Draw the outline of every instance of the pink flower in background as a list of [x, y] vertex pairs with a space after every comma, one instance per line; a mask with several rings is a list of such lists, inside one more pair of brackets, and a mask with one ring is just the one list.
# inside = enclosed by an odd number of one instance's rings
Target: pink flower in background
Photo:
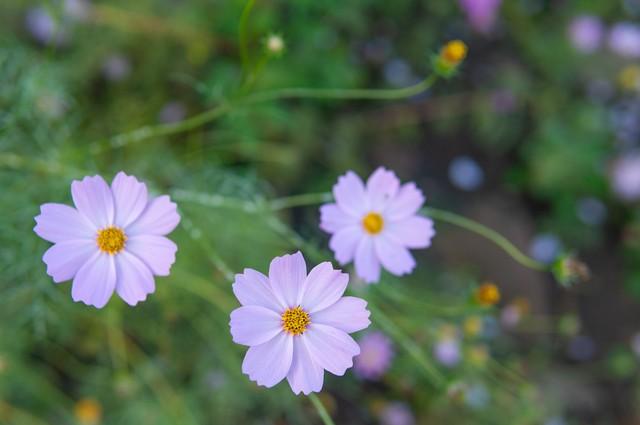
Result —
[[460, 0], [460, 5], [467, 17], [469, 23], [475, 31], [485, 34], [489, 33], [493, 30], [497, 17], [501, 3], [501, 0]]
[[73, 279], [72, 290], [72, 299], [99, 308], [104, 307], [115, 290], [124, 301], [134, 306], [156, 290], [153, 275], [167, 276], [174, 261], [177, 248], [172, 241], [164, 237], [176, 227], [180, 220], [175, 204], [166, 195], [149, 199], [146, 185], [120, 171], [115, 177], [110, 188], [101, 176], [86, 177], [81, 181], [73, 181], [71, 188], [75, 208], [62, 204], [50, 203], [41, 205], [41, 214], [35, 217], [37, 223], [34, 230], [40, 237], [55, 244], [44, 253], [43, 260], [47, 266], [47, 272], [56, 283]]
[[591, 53], [597, 50], [601, 45], [604, 33], [604, 27], [601, 20], [597, 17], [588, 15], [581, 15], [572, 19], [569, 25], [568, 32], [569, 39], [575, 49], [584, 53]]
[[271, 262], [268, 277], [252, 269], [245, 269], [243, 274], [236, 275], [233, 291], [242, 305], [231, 313], [230, 327], [234, 342], [250, 347], [245, 356], [241, 370], [261, 386], [272, 387], [285, 378], [295, 394], [317, 392], [323, 387], [324, 369], [341, 377], [353, 364], [353, 357], [360, 353], [360, 348], [349, 334], [366, 328], [370, 323], [365, 301], [359, 298], [342, 296], [348, 284], [348, 274], [335, 270], [329, 262], [320, 263], [308, 273], [302, 253], [277, 257]]
[[433, 354], [436, 360], [443, 365], [448, 367], [452, 367], [456, 365], [460, 362], [461, 358], [461, 354], [460, 345], [457, 339], [451, 338], [444, 338], [435, 345], [433, 350]]
[[621, 200], [628, 201], [634, 201], [640, 199], [640, 153], [634, 153], [618, 158], [613, 164], [611, 175], [611, 184], [614, 191]]
[[326, 204], [321, 207], [321, 228], [332, 235], [329, 245], [335, 254], [337, 261], [344, 265], [354, 260], [356, 274], [368, 283], [377, 282], [380, 277], [381, 267], [398, 276], [410, 273], [414, 268], [416, 263], [408, 248], [425, 248], [429, 246], [435, 233], [432, 220], [416, 214], [424, 202], [424, 196], [413, 182], [402, 185], [396, 175], [380, 166], [369, 178], [365, 186], [361, 178], [351, 171], [340, 177], [332, 189], [336, 203]]
[[387, 336], [380, 332], [373, 332], [365, 335], [359, 341], [361, 351], [354, 361], [354, 372], [359, 376], [365, 379], [374, 380], [379, 380], [389, 368], [394, 354], [391, 340]]
[[612, 51], [622, 57], [633, 59], [640, 58], [640, 25], [635, 24], [628, 22], [621, 22], [614, 25], [611, 29], [609, 35], [609, 46]]

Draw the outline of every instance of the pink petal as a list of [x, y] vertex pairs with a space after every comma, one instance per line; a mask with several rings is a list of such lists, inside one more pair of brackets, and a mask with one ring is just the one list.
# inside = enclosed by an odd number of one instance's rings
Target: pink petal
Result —
[[407, 218], [415, 214], [421, 207], [425, 200], [421, 190], [416, 187], [415, 183], [411, 182], [403, 185], [398, 192], [394, 199], [390, 202], [385, 211], [385, 215], [388, 219], [393, 221], [400, 220]]
[[369, 319], [370, 313], [366, 308], [367, 302], [362, 299], [355, 297], [348, 296], [342, 298], [337, 302], [324, 310], [313, 313], [311, 318], [311, 322], [325, 325], [333, 327], [348, 333], [355, 332], [367, 328], [371, 323]]
[[290, 370], [287, 376], [288, 381], [293, 392], [296, 394], [302, 393], [306, 395], [312, 392], [319, 392], [323, 385], [324, 369], [317, 364], [312, 358], [304, 338], [293, 338], [293, 358]]
[[119, 172], [114, 179], [111, 186], [115, 205], [115, 215], [114, 224], [120, 227], [125, 228], [140, 216], [147, 205], [147, 188], [145, 184], [138, 181], [135, 177], [126, 175], [124, 172]]
[[303, 336], [306, 340], [311, 356], [317, 364], [335, 375], [342, 376], [348, 368], [353, 367], [353, 357], [360, 353], [359, 345], [346, 333], [338, 329], [325, 325], [312, 323]]
[[57, 243], [48, 249], [43, 256], [43, 260], [47, 266], [47, 274], [51, 276], [56, 283], [72, 279], [78, 271], [89, 259], [97, 250], [96, 241], [85, 239], [83, 240], [67, 240]]
[[138, 218], [126, 228], [126, 234], [131, 235], [146, 234], [163, 236], [173, 231], [180, 221], [180, 217], [177, 211], [177, 205], [171, 201], [168, 195], [164, 195], [152, 199]]
[[287, 306], [279, 303], [272, 291], [267, 277], [261, 273], [248, 268], [244, 270], [244, 274], [236, 274], [234, 283], [232, 286], [234, 293], [243, 306], [249, 306], [253, 305], [267, 308], [276, 312], [282, 312], [286, 310]]
[[274, 295], [279, 299], [280, 303], [288, 307], [294, 307], [298, 305], [304, 282], [307, 275], [306, 268], [306, 264], [302, 255], [299, 251], [294, 254], [277, 257], [271, 262], [269, 270], [269, 279]]
[[35, 217], [36, 224], [34, 231], [42, 238], [48, 241], [55, 243], [67, 240], [78, 239], [95, 239], [98, 230], [96, 226], [83, 216], [75, 209], [67, 205], [52, 203], [42, 204], [40, 208], [41, 214]]
[[239, 344], [251, 346], [262, 344], [270, 340], [280, 333], [284, 333], [282, 329], [281, 316], [273, 311], [263, 307], [255, 306], [247, 306], [235, 309], [231, 314], [230, 327], [234, 342]]
[[92, 305], [98, 308], [104, 307], [112, 295], [116, 285], [116, 271], [114, 257], [108, 254], [104, 253], [98, 251], [79, 269], [73, 281], [72, 288], [72, 299], [77, 302], [80, 301], [88, 305]]
[[406, 248], [392, 240], [384, 236], [382, 236], [375, 239], [375, 250], [378, 258], [384, 268], [393, 274], [399, 276], [410, 273], [414, 268], [416, 264], [414, 259]]
[[172, 241], [163, 236], [147, 235], [141, 235], [128, 238], [125, 246], [125, 250], [136, 255], [140, 259], [150, 268], [154, 275], [161, 276], [168, 276], [170, 273], [170, 269], [175, 261], [175, 254], [177, 250], [176, 244]]
[[360, 241], [356, 250], [354, 263], [355, 265], [356, 274], [366, 282], [371, 283], [379, 281], [380, 277], [381, 267], [374, 246], [373, 238], [369, 237], [363, 237]]
[[321, 221], [320, 225], [321, 229], [328, 233], [334, 233], [346, 227], [358, 224], [358, 219], [342, 210], [337, 204], [327, 204], [320, 207]]
[[359, 243], [365, 236], [361, 226], [357, 225], [342, 229], [335, 233], [331, 238], [329, 242], [329, 247], [334, 253], [337, 261], [341, 264], [347, 264], [353, 260]]
[[146, 300], [147, 296], [155, 291], [155, 282], [150, 270], [145, 264], [134, 255], [125, 251], [115, 256], [117, 277], [116, 284], [116, 292], [128, 305], [135, 306], [138, 302]]
[[321, 310], [335, 303], [342, 295], [346, 289], [349, 279], [348, 274], [342, 272], [334, 269], [330, 262], [322, 262], [311, 270], [305, 281], [301, 304], [304, 309], [310, 313]]
[[369, 202], [366, 195], [364, 185], [361, 179], [354, 172], [350, 171], [338, 178], [338, 182], [334, 185], [333, 190], [334, 197], [338, 206], [347, 213], [355, 217], [360, 217], [365, 214], [369, 207]]
[[96, 175], [91, 177], [87, 176], [81, 181], [73, 181], [71, 187], [72, 197], [75, 205], [79, 212], [87, 218], [96, 226], [99, 228], [107, 227], [113, 224], [114, 216], [114, 203], [112, 193], [108, 185], [101, 176]]
[[242, 366], [243, 373], [248, 375], [250, 379], [265, 387], [272, 387], [286, 377], [291, 367], [293, 354], [293, 336], [287, 334], [283, 332], [277, 336], [264, 344], [250, 347], [245, 356]]
[[431, 246], [431, 240], [435, 234], [432, 220], [421, 216], [413, 216], [396, 222], [388, 222], [385, 236], [399, 244], [409, 248], [425, 248]]
[[400, 185], [400, 181], [394, 172], [387, 170], [383, 167], [379, 167], [369, 178], [367, 182], [367, 192], [370, 203], [370, 208], [375, 211], [382, 211], [390, 201], [395, 197]]

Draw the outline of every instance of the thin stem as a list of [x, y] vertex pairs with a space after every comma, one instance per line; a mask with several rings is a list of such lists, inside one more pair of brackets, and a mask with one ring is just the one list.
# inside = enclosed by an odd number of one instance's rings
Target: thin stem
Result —
[[522, 252], [512, 243], [502, 235], [486, 226], [467, 218], [451, 212], [425, 206], [422, 210], [426, 215], [434, 219], [452, 224], [470, 231], [486, 238], [493, 242], [510, 256], [517, 262], [524, 266], [535, 270], [544, 271], [550, 270], [548, 266], [529, 257]]
[[[438, 78], [437, 74], [433, 74], [416, 84], [408, 87], [397, 89], [324, 89], [302, 88], [285, 88], [259, 92], [238, 100], [234, 104], [227, 102], [183, 121], [176, 123], [142, 127], [136, 130], [114, 136], [110, 139], [107, 148], [119, 148], [129, 144], [140, 142], [147, 139], [176, 134], [188, 131], [209, 123], [230, 112], [235, 105], [246, 105], [291, 98], [358, 100], [389, 100], [400, 99], [414, 96], [430, 88]], [[92, 153], [100, 153], [105, 147], [101, 144], [93, 146]]]
[[313, 193], [307, 194], [296, 195], [274, 199], [269, 204], [271, 211], [278, 211], [284, 209], [303, 206], [314, 205], [326, 202], [331, 202], [332, 198], [331, 193]]
[[309, 393], [308, 397], [316, 409], [320, 417], [325, 425], [335, 425], [331, 417], [325, 407], [315, 393]]
[[255, 4], [255, 0], [248, 0], [244, 7], [240, 18], [239, 27], [239, 45], [243, 75], [243, 80], [246, 81], [249, 76], [250, 60], [248, 46], [248, 19]]

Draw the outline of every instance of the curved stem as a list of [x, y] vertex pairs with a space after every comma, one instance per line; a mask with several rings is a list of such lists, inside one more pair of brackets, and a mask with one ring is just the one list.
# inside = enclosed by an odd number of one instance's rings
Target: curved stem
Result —
[[[171, 135], [191, 130], [211, 122], [231, 111], [234, 105], [253, 104], [284, 99], [314, 99], [369, 100], [389, 100], [400, 99], [414, 96], [430, 88], [438, 78], [437, 74], [433, 74], [416, 84], [408, 87], [397, 89], [324, 89], [302, 88], [290, 88], [276, 89], [257, 93], [248, 96], [243, 99], [238, 99], [235, 103], [227, 102], [202, 113], [177, 123], [156, 125], [157, 126], [145, 126], [133, 131], [114, 136], [110, 139], [107, 148], [118, 148], [152, 138]], [[105, 147], [97, 144], [92, 150], [93, 153], [101, 152]]]
[[328, 412], [316, 394], [312, 392], [308, 396], [312, 403], [316, 409], [320, 417], [325, 425], [335, 425]]
[[255, 4], [255, 0], [248, 0], [242, 11], [239, 24], [239, 46], [243, 75], [243, 80], [246, 80], [249, 76], [250, 60], [248, 50], [248, 36], [247, 32], [249, 16]]
[[465, 229], [484, 237], [493, 242], [510, 256], [517, 262], [524, 266], [535, 270], [544, 271], [550, 270], [548, 266], [529, 257], [522, 252], [512, 243], [506, 238], [492, 229], [468, 218], [446, 211], [430, 207], [425, 207], [422, 210], [426, 215], [436, 220], [449, 223]]

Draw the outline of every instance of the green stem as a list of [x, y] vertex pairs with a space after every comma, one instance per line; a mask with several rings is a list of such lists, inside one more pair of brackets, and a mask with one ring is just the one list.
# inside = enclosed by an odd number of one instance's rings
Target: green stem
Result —
[[524, 266], [535, 270], [544, 271], [550, 271], [548, 266], [529, 257], [520, 251], [516, 246], [503, 236], [490, 228], [470, 219], [451, 212], [430, 207], [426, 207], [422, 209], [425, 214], [433, 219], [452, 224], [470, 231], [490, 240], [503, 250], [517, 262]]
[[[145, 126], [133, 131], [113, 136], [109, 141], [107, 148], [118, 148], [152, 138], [176, 134], [188, 131], [209, 123], [230, 112], [235, 105], [252, 104], [292, 98], [358, 100], [389, 100], [400, 99], [414, 96], [430, 88], [438, 78], [435, 73], [416, 84], [405, 88], [395, 89], [324, 89], [302, 88], [284, 88], [255, 93], [237, 101], [233, 105], [229, 102], [220, 105], [183, 121], [176, 123], [151, 126]], [[99, 144], [92, 147], [92, 153], [98, 153], [105, 149], [105, 145]]]
[[271, 211], [277, 211], [295, 207], [313, 205], [332, 201], [332, 197], [331, 193], [313, 193], [307, 194], [296, 195], [274, 199], [269, 204]]
[[249, 76], [250, 60], [248, 46], [248, 30], [247, 32], [249, 16], [255, 4], [255, 0], [248, 0], [244, 7], [240, 18], [239, 27], [239, 45], [241, 60], [243, 75], [243, 80], [246, 81]]
[[316, 409], [320, 417], [325, 425], [335, 425], [331, 417], [326, 409], [320, 400], [315, 393], [309, 393], [308, 397]]

